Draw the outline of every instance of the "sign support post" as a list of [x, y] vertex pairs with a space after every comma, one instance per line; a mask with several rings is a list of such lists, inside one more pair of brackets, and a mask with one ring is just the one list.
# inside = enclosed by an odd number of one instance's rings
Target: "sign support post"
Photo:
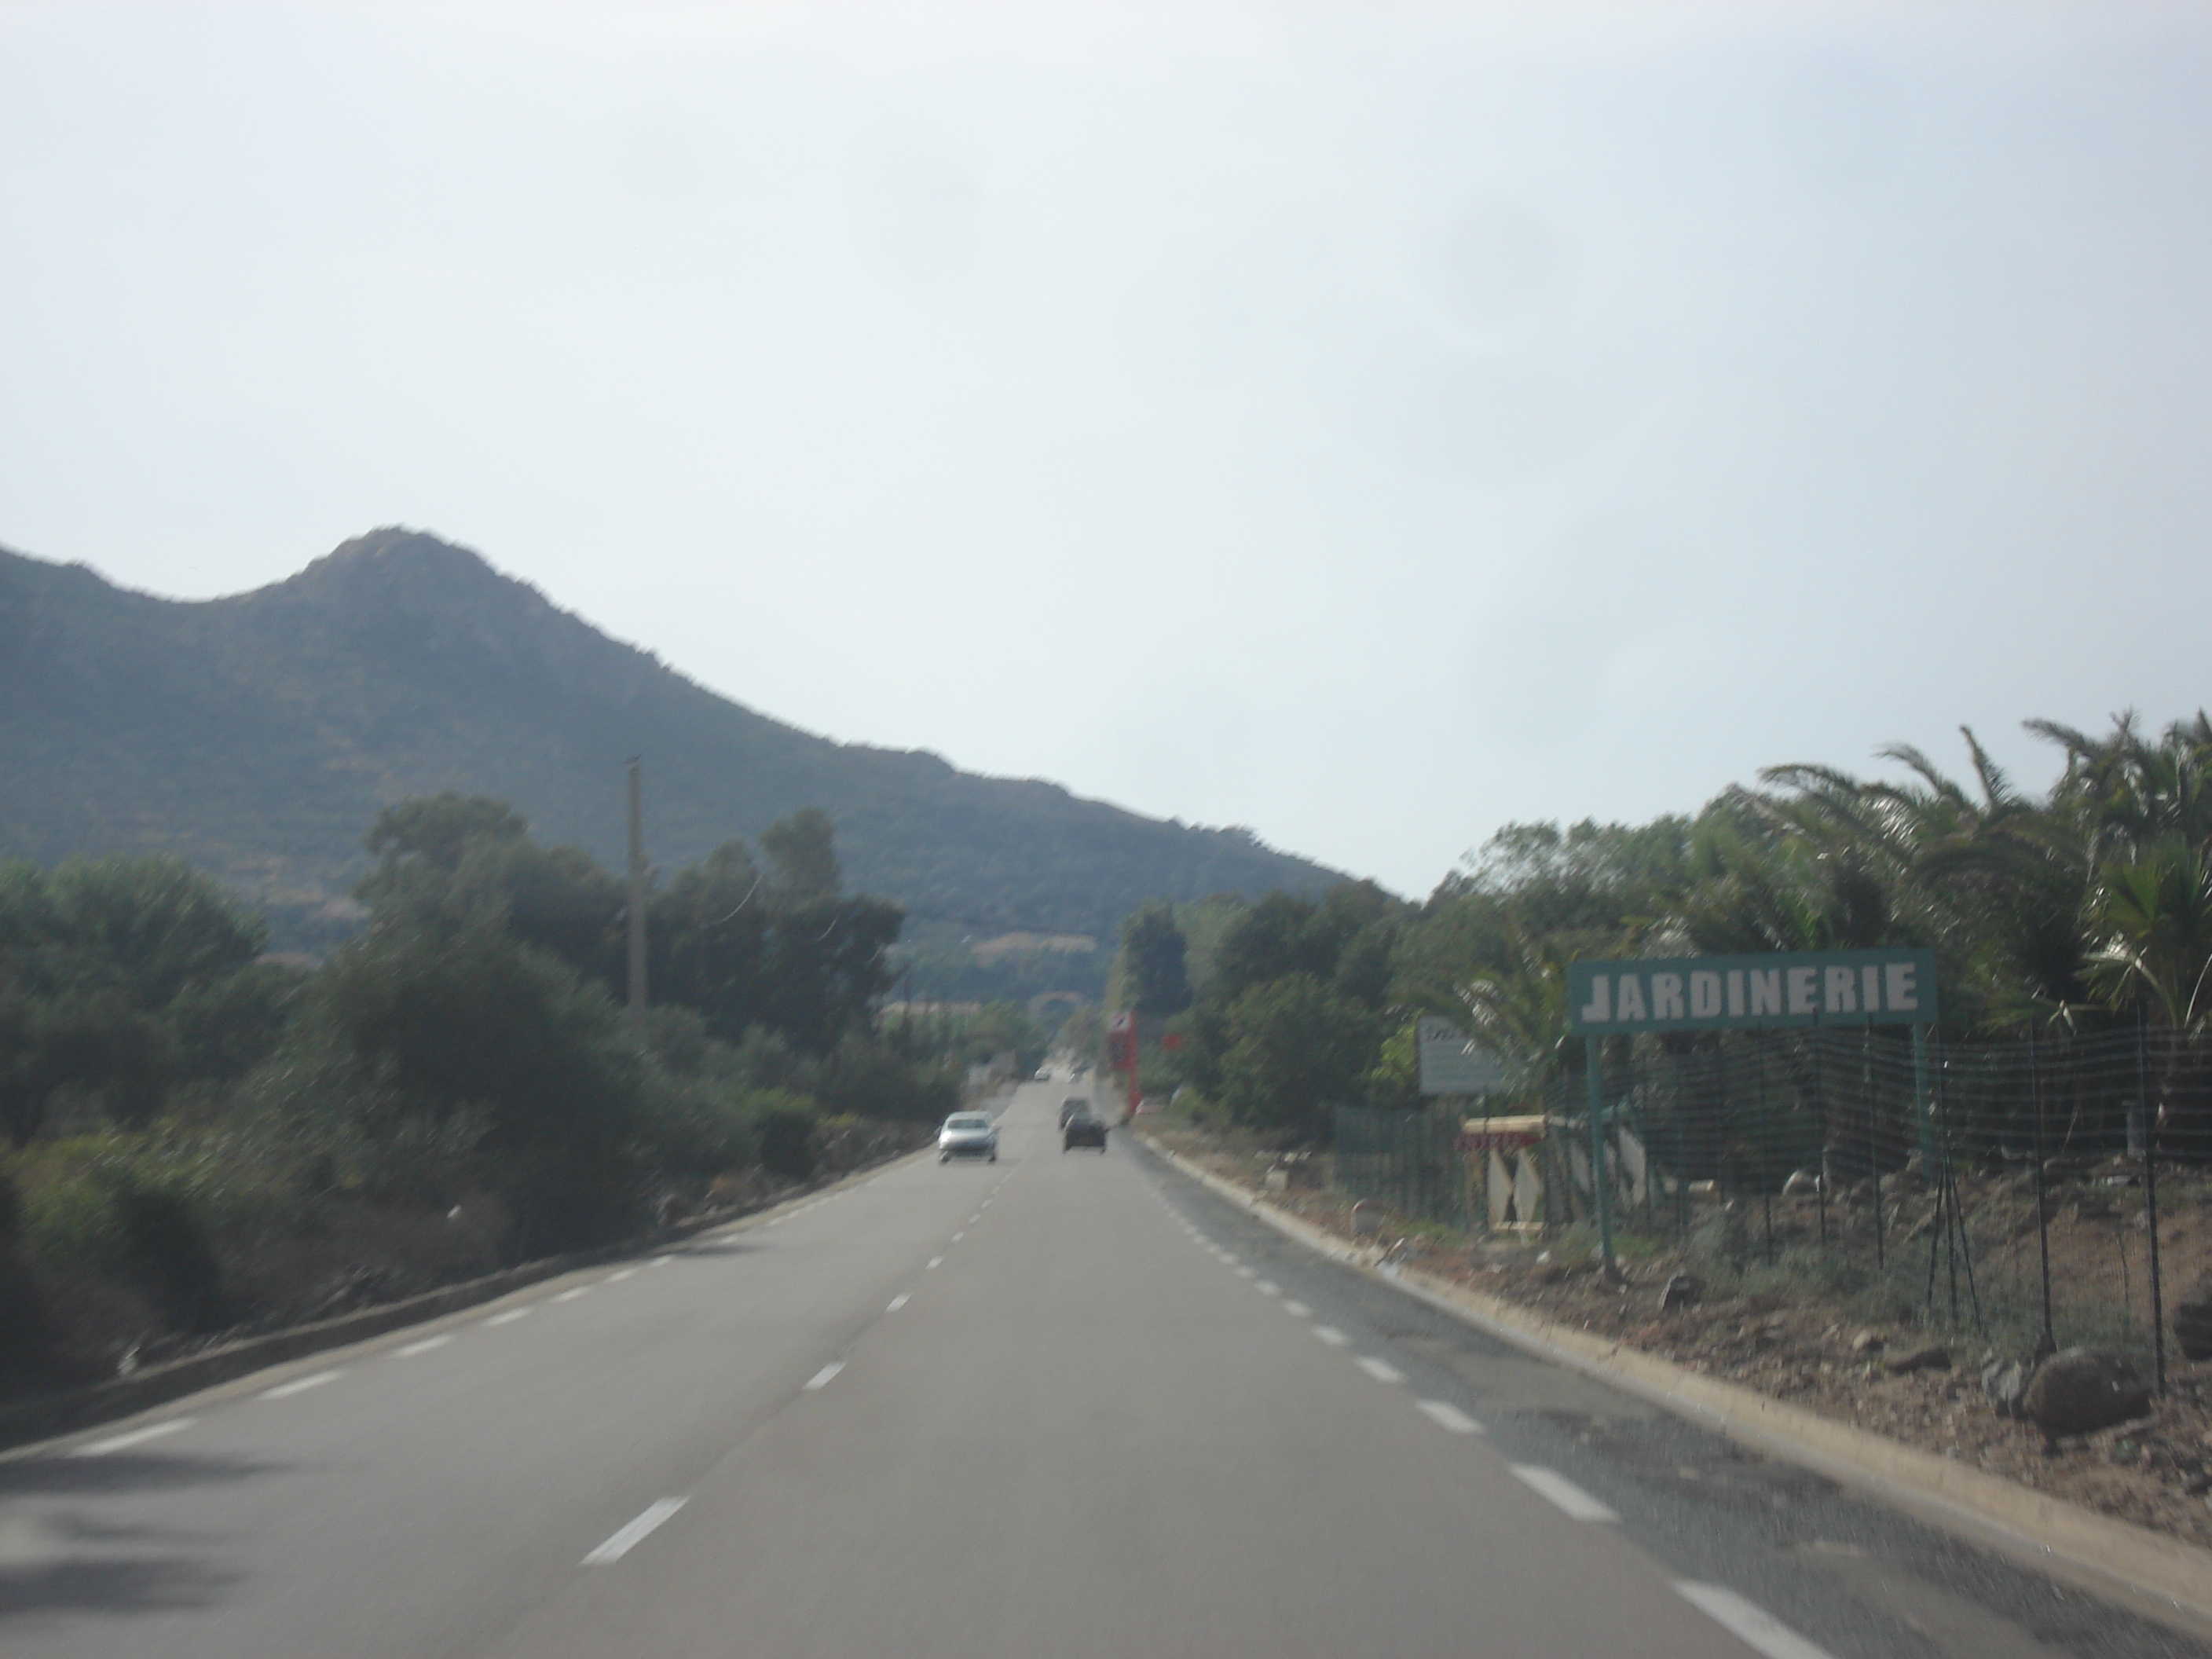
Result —
[[1594, 1035], [1586, 1037], [1589, 1127], [1589, 1144], [1595, 1212], [1599, 1226], [1601, 1257], [1603, 1270], [1608, 1276], [1617, 1272], [1613, 1255], [1607, 1173], [1601, 1124], [1602, 1091], [1601, 1072], [1601, 1039]]

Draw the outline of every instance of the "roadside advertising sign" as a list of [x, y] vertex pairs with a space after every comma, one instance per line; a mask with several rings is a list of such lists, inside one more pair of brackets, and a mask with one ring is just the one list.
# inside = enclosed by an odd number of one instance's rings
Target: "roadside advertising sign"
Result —
[[1417, 1034], [1420, 1092], [1425, 1095], [1466, 1096], [1481, 1094], [1506, 1088], [1510, 1079], [1503, 1060], [1474, 1044], [1466, 1034], [1444, 1018], [1425, 1015], [1418, 1021]]
[[1903, 948], [1575, 963], [1568, 974], [1571, 1030], [1589, 1037], [1640, 1032], [1872, 1024], [1930, 1025], [1939, 1018], [1936, 966], [1929, 951]]

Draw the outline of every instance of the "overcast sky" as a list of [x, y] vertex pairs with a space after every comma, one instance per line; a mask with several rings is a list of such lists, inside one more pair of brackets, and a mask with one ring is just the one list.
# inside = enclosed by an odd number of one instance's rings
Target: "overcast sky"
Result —
[[1911, 740], [1955, 762], [1964, 721], [2039, 787], [2054, 767], [2017, 723], [2036, 714], [2093, 726], [2126, 705], [2160, 723], [2212, 700], [2212, 7], [2096, 5], [1175, 3], [106, 6], [0, 0], [0, 543], [165, 595], [208, 597], [277, 580], [351, 534], [398, 522], [453, 538], [722, 693], [836, 738], [934, 750], [968, 769], [1048, 778], [1152, 814], [1250, 825], [1269, 842], [1421, 895], [1504, 821], [1680, 811], [1785, 760], [1869, 769], [1878, 745]]

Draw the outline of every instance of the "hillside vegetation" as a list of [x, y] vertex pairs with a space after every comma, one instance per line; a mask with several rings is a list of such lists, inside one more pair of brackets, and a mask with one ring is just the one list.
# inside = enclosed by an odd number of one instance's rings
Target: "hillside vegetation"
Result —
[[119, 590], [91, 572], [0, 551], [0, 850], [46, 865], [69, 856], [164, 850], [215, 873], [268, 914], [280, 945], [326, 945], [358, 924], [346, 894], [365, 871], [360, 827], [394, 800], [451, 791], [505, 799], [549, 836], [612, 865], [623, 856], [623, 762], [641, 755], [647, 769], [649, 852], [656, 863], [675, 868], [811, 805], [828, 812], [854, 882], [955, 936], [1022, 929], [1105, 936], [1146, 898], [1321, 889], [1333, 872], [1267, 848], [1246, 832], [1166, 823], [1073, 796], [1055, 784], [965, 775], [933, 755], [838, 744], [796, 730], [701, 688], [641, 651], [610, 639], [468, 551], [422, 534], [388, 528], [349, 542], [284, 582], [236, 597], [186, 604]]

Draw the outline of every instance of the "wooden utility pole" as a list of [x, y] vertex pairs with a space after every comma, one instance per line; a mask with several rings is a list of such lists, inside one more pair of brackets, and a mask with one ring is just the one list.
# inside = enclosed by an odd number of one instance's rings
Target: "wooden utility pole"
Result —
[[641, 1049], [645, 1042], [645, 1018], [647, 995], [646, 911], [647, 867], [643, 846], [641, 761], [634, 757], [628, 763], [629, 866], [627, 915], [628, 930], [628, 1012], [631, 1038]]

